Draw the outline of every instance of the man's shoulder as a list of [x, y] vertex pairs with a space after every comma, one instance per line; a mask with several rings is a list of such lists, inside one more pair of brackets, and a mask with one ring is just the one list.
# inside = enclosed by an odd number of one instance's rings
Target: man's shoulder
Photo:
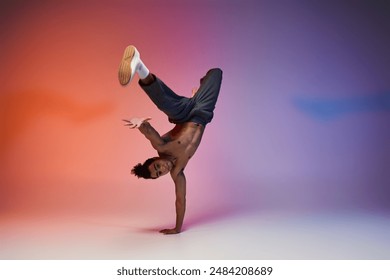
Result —
[[175, 166], [170, 173], [171, 177], [172, 177], [173, 181], [176, 181], [176, 179], [179, 179], [177, 178], [184, 175], [184, 166], [183, 168]]

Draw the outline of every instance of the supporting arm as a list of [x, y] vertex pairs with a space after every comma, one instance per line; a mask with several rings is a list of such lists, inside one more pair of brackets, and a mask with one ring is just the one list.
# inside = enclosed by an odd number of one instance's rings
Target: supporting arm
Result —
[[176, 214], [176, 224], [175, 228], [162, 230], [159, 232], [166, 234], [176, 234], [181, 232], [185, 214], [186, 206], [186, 180], [185, 176], [183, 172], [180, 172], [174, 179], [175, 186], [176, 202], [175, 200]]

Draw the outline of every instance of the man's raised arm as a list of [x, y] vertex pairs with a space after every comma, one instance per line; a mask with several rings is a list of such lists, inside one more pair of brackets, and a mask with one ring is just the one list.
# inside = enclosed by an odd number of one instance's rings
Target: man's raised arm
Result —
[[157, 131], [151, 126], [149, 122], [147, 121], [151, 119], [152, 118], [133, 118], [129, 121], [130, 120], [122, 120], [126, 122], [126, 124], [125, 125], [130, 127], [131, 128], [138, 128], [141, 133], [150, 141], [154, 149], [155, 149], [160, 152], [162, 151], [162, 147], [164, 146], [165, 142], [161, 137]]

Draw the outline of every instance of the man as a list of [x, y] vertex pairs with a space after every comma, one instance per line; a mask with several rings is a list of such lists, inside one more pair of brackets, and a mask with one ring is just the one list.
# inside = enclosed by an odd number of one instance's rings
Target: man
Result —
[[176, 234], [181, 232], [186, 208], [186, 179], [184, 173], [184, 169], [200, 144], [205, 127], [213, 119], [213, 113], [220, 89], [222, 78], [222, 71], [217, 68], [209, 70], [206, 75], [200, 81], [200, 87], [195, 91], [190, 99], [176, 94], [157, 77], [150, 72], [140, 58], [138, 50], [133, 46], [128, 46], [125, 50], [119, 68], [118, 76], [120, 84], [124, 86], [130, 82], [137, 72], [140, 79], [138, 83], [158, 108], [168, 116], [170, 122], [176, 124], [173, 129], [162, 136], [149, 123], [150, 118], [133, 118], [129, 120], [124, 120], [129, 128], [137, 128], [149, 141], [159, 156], [148, 159], [143, 164], [139, 163], [132, 169], [132, 173], [139, 178], [156, 179], [169, 173], [175, 185], [176, 203], [176, 226], [171, 229], [164, 229], [159, 232], [166, 234]]

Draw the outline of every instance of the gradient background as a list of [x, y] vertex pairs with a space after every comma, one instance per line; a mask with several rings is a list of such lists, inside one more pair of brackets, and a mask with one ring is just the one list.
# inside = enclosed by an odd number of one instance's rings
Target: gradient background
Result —
[[124, 48], [129, 44], [136, 44], [147, 67], [179, 94], [190, 96], [193, 88], [210, 67], [221, 67], [224, 72], [222, 87], [213, 122], [207, 126], [203, 141], [196, 155], [186, 168], [188, 196], [186, 228], [245, 212], [278, 211], [305, 213], [329, 211], [379, 213], [389, 225], [390, 194], [390, 6], [388, 1], [242, 1], [238, 0], [184, 1], [175, 0], [161, 1], [148, 0], [144, 1], [1, 1], [0, 24], [1, 51], [0, 100], [1, 123], [0, 147], [0, 221], [5, 227], [26, 217], [49, 216], [94, 216], [121, 215], [130, 220], [157, 220], [170, 225], [174, 220], [174, 189], [169, 177], [153, 181], [140, 180], [130, 175], [130, 167], [156, 153], [141, 134], [124, 128], [120, 119], [135, 116], [151, 116], [154, 127], [162, 134], [173, 127], [135, 83], [123, 88], [117, 82], [117, 70]]

